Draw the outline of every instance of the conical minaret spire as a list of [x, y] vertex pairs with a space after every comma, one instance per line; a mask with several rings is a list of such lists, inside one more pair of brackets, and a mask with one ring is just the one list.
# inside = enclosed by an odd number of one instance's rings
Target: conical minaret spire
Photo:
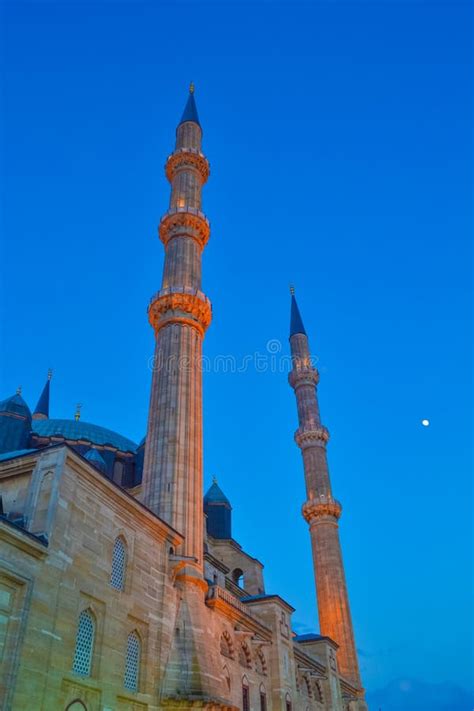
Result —
[[50, 382], [52, 377], [52, 372], [51, 368], [48, 372], [47, 380], [41, 394], [32, 417], [34, 419], [49, 419]]
[[337, 656], [340, 673], [362, 692], [345, 576], [338, 531], [338, 523], [342, 510], [341, 504], [333, 498], [327, 461], [326, 446], [329, 439], [329, 432], [321, 423], [316, 390], [320, 378], [317, 369], [312, 365], [308, 339], [293, 290], [291, 296], [290, 342], [293, 367], [289, 377], [290, 386], [294, 389], [297, 403], [299, 426], [295, 434], [295, 440], [302, 453], [305, 477], [307, 499], [301, 512], [309, 525], [311, 538], [321, 634], [331, 637], [339, 646]]
[[197, 113], [193, 85], [191, 85], [186, 107], [176, 132], [176, 147], [166, 163], [166, 175], [171, 185], [170, 206], [159, 224], [159, 235], [165, 249], [165, 259], [161, 289], [153, 298], [149, 307], [149, 319], [156, 335], [155, 364], [153, 373], [143, 476], [143, 500], [146, 505], [185, 536], [182, 553], [189, 560], [188, 573], [202, 579], [203, 552], [202, 451], [202, 383], [201, 362], [202, 340], [211, 320], [211, 303], [201, 290], [201, 256], [210, 234], [209, 222], [201, 210], [201, 190], [209, 175], [209, 164], [201, 151], [202, 132]]

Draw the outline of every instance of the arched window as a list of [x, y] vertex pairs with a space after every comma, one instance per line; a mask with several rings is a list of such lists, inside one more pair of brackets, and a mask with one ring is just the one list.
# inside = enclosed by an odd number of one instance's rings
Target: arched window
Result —
[[292, 704], [290, 695], [287, 692], [285, 700], [286, 711], [292, 711]]
[[66, 711], [87, 711], [87, 707], [85, 705], [81, 700], [77, 699], [72, 702], [66, 707]]
[[244, 575], [243, 571], [239, 568], [236, 568], [232, 573], [232, 579], [234, 583], [240, 587], [243, 587], [243, 583], [244, 581], [243, 577]]
[[88, 609], [81, 611], [79, 617], [76, 638], [76, 643], [73, 664], [72, 668], [74, 672], [83, 676], [90, 676], [91, 672], [96, 625], [93, 613]]
[[126, 551], [126, 546], [122, 537], [117, 537], [114, 543], [112, 558], [110, 581], [110, 585], [117, 590], [123, 591], [124, 587], [125, 579]]
[[220, 645], [220, 651], [223, 656], [233, 659], [234, 655], [233, 650], [233, 646], [231, 638], [228, 632], [224, 631], [221, 636]]
[[250, 711], [250, 701], [249, 686], [247, 678], [244, 675], [242, 682], [242, 711]]
[[125, 689], [136, 692], [139, 686], [140, 656], [141, 658], [141, 644], [139, 636], [136, 631], [134, 631], [128, 635], [125, 660], [124, 683]]
[[262, 683], [260, 686], [259, 692], [260, 696], [260, 711], [267, 711], [267, 703], [266, 692], [265, 688]]

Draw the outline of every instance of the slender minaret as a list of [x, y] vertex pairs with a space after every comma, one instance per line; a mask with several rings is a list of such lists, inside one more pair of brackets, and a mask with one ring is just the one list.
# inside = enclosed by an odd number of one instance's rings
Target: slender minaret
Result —
[[294, 389], [297, 403], [299, 426], [295, 434], [295, 440], [302, 453], [305, 476], [307, 500], [303, 506], [302, 513], [310, 528], [320, 627], [320, 633], [333, 639], [339, 646], [337, 656], [340, 673], [360, 690], [361, 684], [346, 583], [339, 539], [338, 524], [342, 509], [341, 505], [332, 495], [327, 461], [326, 446], [329, 439], [329, 431], [321, 424], [316, 389], [320, 375], [312, 364], [308, 340], [294, 294], [291, 288], [291, 309], [290, 342], [293, 368], [289, 376], [290, 385]]
[[176, 146], [166, 163], [165, 171], [171, 186], [170, 206], [159, 224], [159, 236], [165, 248], [165, 259], [161, 290], [152, 298], [149, 308], [149, 319], [155, 333], [156, 343], [143, 474], [143, 503], [186, 537], [179, 553], [188, 560], [187, 574], [202, 579], [203, 554], [202, 429], [202, 373], [201, 362], [202, 340], [211, 320], [211, 303], [201, 290], [201, 256], [210, 234], [209, 222], [201, 210], [201, 190], [209, 175], [209, 164], [201, 151], [202, 132], [195, 103], [194, 87], [191, 83], [187, 104], [176, 132]]

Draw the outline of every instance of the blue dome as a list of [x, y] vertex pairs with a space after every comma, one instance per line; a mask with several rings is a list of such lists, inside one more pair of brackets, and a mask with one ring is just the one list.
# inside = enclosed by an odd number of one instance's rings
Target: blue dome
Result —
[[29, 408], [27, 404], [24, 400], [19, 394], [16, 394], [0, 402], [0, 413], [7, 413], [17, 415], [24, 417], [31, 417], [31, 413]]
[[66, 440], [75, 441], [81, 441], [103, 446], [108, 445], [113, 447], [122, 452], [130, 452], [134, 453], [138, 446], [132, 441], [121, 435], [106, 428], [79, 420], [55, 419], [45, 419], [43, 420], [33, 420], [32, 427], [33, 434], [42, 437], [62, 437]]

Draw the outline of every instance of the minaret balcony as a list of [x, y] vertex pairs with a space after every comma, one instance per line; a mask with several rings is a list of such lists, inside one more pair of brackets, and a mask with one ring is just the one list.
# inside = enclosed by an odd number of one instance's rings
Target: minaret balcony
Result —
[[196, 328], [202, 337], [210, 324], [212, 317], [212, 309], [210, 300], [203, 292], [185, 286], [164, 288], [152, 297], [148, 310], [149, 321], [156, 334], [165, 326], [171, 323], [179, 323]]
[[288, 380], [291, 387], [295, 390], [300, 387], [306, 385], [316, 386], [319, 381], [319, 373], [317, 369], [311, 366], [307, 366], [302, 368], [293, 368], [288, 375]]
[[302, 514], [309, 525], [314, 524], [316, 521], [332, 519], [337, 521], [340, 517], [342, 513], [342, 506], [340, 502], [335, 499], [330, 495], [322, 494], [318, 496], [311, 496], [303, 505], [302, 510]]
[[199, 150], [191, 148], [180, 148], [168, 157], [165, 167], [166, 177], [171, 183], [179, 170], [195, 170], [200, 176], [203, 186], [210, 174], [210, 165], [208, 160]]
[[203, 249], [210, 237], [210, 224], [208, 219], [203, 212], [195, 208], [184, 206], [169, 209], [162, 217], [159, 226], [158, 231], [160, 239], [165, 246], [172, 239], [178, 237], [185, 237], [193, 239], [197, 242], [201, 249]]
[[327, 428], [321, 425], [320, 425], [309, 428], [307, 427], [301, 427], [296, 430], [294, 437], [295, 441], [300, 448], [301, 449], [305, 449], [312, 446], [316, 446], [325, 447], [330, 438], [330, 434]]

